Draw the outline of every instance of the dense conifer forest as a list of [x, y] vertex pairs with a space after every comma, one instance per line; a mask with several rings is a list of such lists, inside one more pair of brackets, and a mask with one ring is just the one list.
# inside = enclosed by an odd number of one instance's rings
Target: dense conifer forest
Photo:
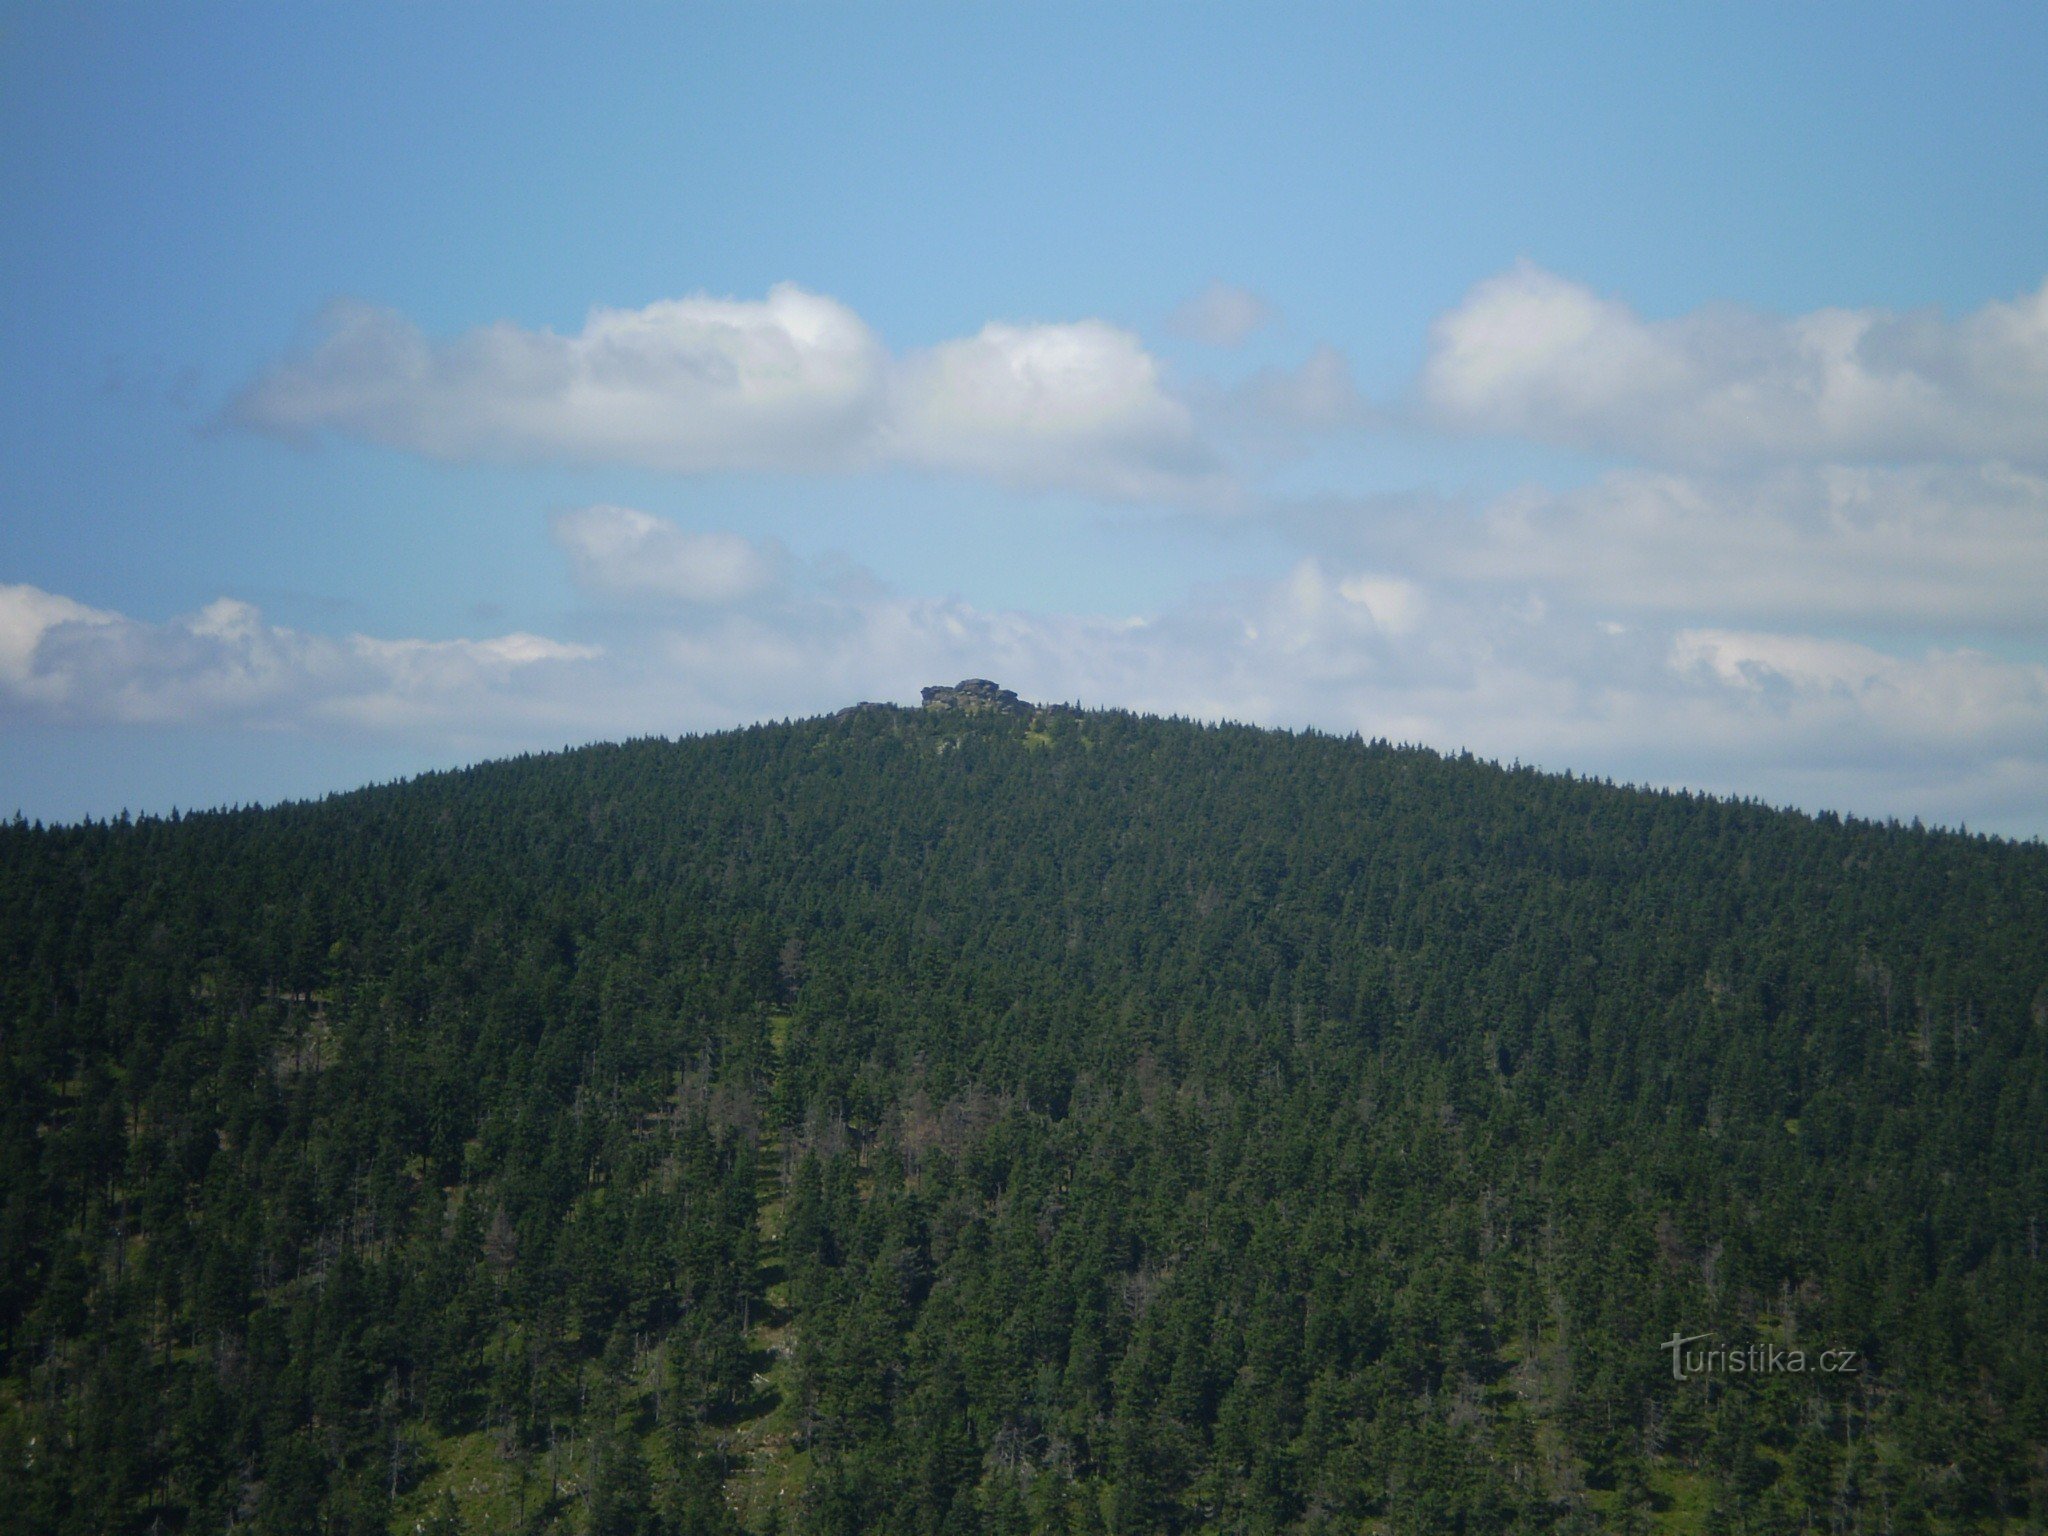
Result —
[[23, 1533], [966, 1533], [1691, 1531], [1898, 1533], [2048, 1529], [2048, 849], [1558, 777], [1379, 743], [1098, 713], [864, 709], [830, 719], [505, 761], [301, 805], [61, 828], [0, 826], [0, 1524]]

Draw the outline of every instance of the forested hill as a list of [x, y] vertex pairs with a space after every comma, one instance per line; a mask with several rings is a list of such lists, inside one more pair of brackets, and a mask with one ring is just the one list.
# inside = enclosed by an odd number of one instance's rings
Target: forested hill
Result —
[[930, 1533], [1657, 1530], [1886, 1532], [2048, 1530], [2048, 848], [1610, 787], [1373, 743], [1099, 713], [868, 709], [826, 720], [508, 761], [299, 806], [75, 828], [0, 827], [0, 1525], [31, 1531]]

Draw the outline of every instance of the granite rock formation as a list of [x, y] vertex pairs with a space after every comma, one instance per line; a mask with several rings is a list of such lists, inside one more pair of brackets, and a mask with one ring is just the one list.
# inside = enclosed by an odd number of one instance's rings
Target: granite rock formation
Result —
[[1015, 692], [986, 679], [965, 679], [955, 686], [932, 685], [922, 689], [923, 707], [928, 710], [957, 710], [967, 713], [990, 713], [1030, 717], [1034, 712], [1034, 706], [1018, 697]]

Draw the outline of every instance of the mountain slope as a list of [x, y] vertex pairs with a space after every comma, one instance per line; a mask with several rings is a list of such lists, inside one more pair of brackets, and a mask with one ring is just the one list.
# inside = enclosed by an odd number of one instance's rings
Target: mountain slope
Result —
[[[1636, 791], [1362, 742], [1100, 714], [866, 710], [828, 720], [509, 761], [302, 806], [78, 829], [0, 829], [0, 1341], [0, 1498], [32, 1529], [416, 1529], [988, 1531], [1683, 1529], [1987, 1529], [2048, 1516], [2048, 1269], [2048, 850]], [[1723, 1354], [1675, 1381], [1670, 1338]]]

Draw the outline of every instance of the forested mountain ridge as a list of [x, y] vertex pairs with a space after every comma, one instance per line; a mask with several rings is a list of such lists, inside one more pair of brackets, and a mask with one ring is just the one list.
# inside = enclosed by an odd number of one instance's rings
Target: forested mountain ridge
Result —
[[[21, 1530], [997, 1532], [2048, 1529], [2048, 849], [1609, 786], [1379, 744], [1098, 713], [863, 710], [825, 720], [523, 758], [297, 806], [75, 828], [0, 827], [0, 1507]], [[1675, 1380], [1672, 1337], [1725, 1355]]]

